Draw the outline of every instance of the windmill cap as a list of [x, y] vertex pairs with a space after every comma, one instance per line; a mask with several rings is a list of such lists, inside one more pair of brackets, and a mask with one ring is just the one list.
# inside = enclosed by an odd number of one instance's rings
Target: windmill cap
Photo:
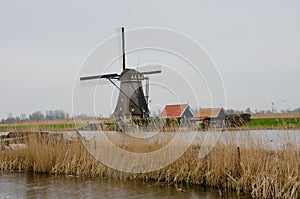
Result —
[[136, 70], [134, 69], [125, 69], [121, 74], [119, 78], [120, 81], [140, 81], [144, 80], [144, 75]]

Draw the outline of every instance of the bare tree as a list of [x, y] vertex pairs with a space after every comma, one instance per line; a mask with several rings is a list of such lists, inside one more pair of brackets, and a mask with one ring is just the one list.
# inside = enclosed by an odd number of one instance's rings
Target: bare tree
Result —
[[44, 114], [40, 111], [35, 111], [37, 112], [33, 112], [33, 113], [29, 115], [29, 119], [32, 120], [44, 120], [45, 118]]
[[27, 115], [25, 113], [21, 113], [20, 115], [20, 119], [23, 120], [27, 120]]

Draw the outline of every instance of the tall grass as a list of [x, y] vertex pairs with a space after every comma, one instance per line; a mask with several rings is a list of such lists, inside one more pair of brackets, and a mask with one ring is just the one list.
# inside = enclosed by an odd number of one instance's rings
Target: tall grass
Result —
[[[16, 171], [68, 175], [77, 176], [98, 177], [113, 178], [121, 180], [129, 180], [133, 179], [137, 180], [161, 182], [172, 183], [184, 183], [193, 184], [199, 186], [209, 186], [216, 187], [220, 190], [220, 194], [234, 191], [238, 194], [245, 194], [261, 198], [300, 198], [300, 153], [296, 146], [292, 144], [288, 144], [285, 150], [267, 150], [262, 145], [254, 142], [249, 136], [242, 140], [244, 147], [239, 147], [231, 143], [232, 137], [228, 137], [228, 142], [219, 142], [209, 155], [202, 159], [198, 158], [198, 151], [200, 146], [195, 145], [191, 147], [185, 152], [183, 156], [170, 165], [165, 168], [160, 170], [142, 174], [126, 173], [111, 169], [98, 162], [88, 153], [80, 140], [74, 141], [66, 141], [54, 136], [30, 136], [25, 141], [27, 148], [22, 150], [0, 150], [0, 166], [1, 170], [8, 172]], [[152, 150], [160, 147], [162, 143], [156, 143], [158, 146], [151, 146], [145, 142], [140, 142], [136, 141], [125, 144], [119, 144], [122, 148], [145, 153], [146, 149]]]

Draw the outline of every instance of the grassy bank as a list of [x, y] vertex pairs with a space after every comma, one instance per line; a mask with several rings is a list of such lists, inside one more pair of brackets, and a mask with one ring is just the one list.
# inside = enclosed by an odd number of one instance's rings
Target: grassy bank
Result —
[[9, 131], [17, 132], [26, 131], [52, 131], [50, 130], [57, 131], [62, 131], [75, 130], [75, 125], [73, 124], [33, 124], [26, 124], [24, 125], [6, 125], [0, 126], [0, 132]]
[[254, 119], [249, 119], [251, 120], [244, 125], [240, 127], [242, 128], [251, 129], [299, 129], [300, 127], [300, 118], [252, 118]]
[[[217, 187], [223, 195], [226, 192], [234, 191], [238, 194], [246, 194], [254, 197], [267, 198], [299, 198], [300, 194], [300, 151], [292, 144], [288, 144], [286, 150], [268, 151], [245, 135], [242, 141], [248, 146], [239, 148], [235, 145], [230, 144], [231, 137], [228, 137], [228, 144], [218, 143], [214, 149], [204, 158], [200, 159], [197, 155], [200, 146], [194, 146], [187, 150], [184, 155], [175, 162], [161, 170], [143, 174], [124, 173], [107, 167], [96, 161], [86, 150], [80, 140], [71, 142], [67, 141], [58, 140], [54, 137], [44, 137], [30, 136], [25, 141], [27, 149], [11, 150], [0, 150], [0, 169], [7, 172], [30, 172], [91, 177], [108, 178], [112, 178], [120, 180], [133, 180], [150, 181], [172, 183], [182, 183], [193, 184], [201, 186], [208, 186]], [[125, 144], [119, 143], [122, 148], [137, 152], [148, 152], [144, 149], [155, 150], [161, 147], [160, 143], [152, 144], [137, 141]]]
[[62, 131], [75, 130], [75, 126], [74, 121], [70, 119], [71, 120], [55, 120], [35, 121], [28, 121], [22, 122], [6, 123], [0, 124], [0, 132], [9, 131], [17, 132], [32, 131]]

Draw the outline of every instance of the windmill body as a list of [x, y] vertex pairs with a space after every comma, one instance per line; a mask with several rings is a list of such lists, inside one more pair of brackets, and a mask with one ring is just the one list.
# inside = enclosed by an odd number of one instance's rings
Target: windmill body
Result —
[[118, 99], [116, 107], [113, 115], [117, 118], [121, 118], [128, 119], [133, 117], [136, 118], [144, 118], [149, 117], [149, 111], [147, 102], [144, 93], [142, 85], [142, 81], [144, 80], [144, 75], [141, 73], [133, 69], [126, 69], [126, 70], [122, 72], [119, 78], [120, 84], [120, 90]]
[[[149, 116], [148, 100], [149, 84], [149, 78], [144, 75], [148, 75], [161, 73], [161, 70], [155, 70], [145, 71], [141, 72], [135, 69], [126, 68], [125, 63], [125, 44], [124, 29], [122, 26], [122, 42], [123, 56], [122, 54], [123, 62], [123, 71], [119, 74], [115, 73], [109, 74], [80, 77], [80, 81], [85, 81], [101, 79], [106, 79], [110, 81], [119, 91], [119, 95], [116, 107], [112, 115], [118, 120], [126, 120], [132, 118], [148, 118]], [[142, 83], [146, 79], [146, 96], [145, 96]], [[113, 80], [117, 80], [120, 82], [120, 86], [116, 85]]]

